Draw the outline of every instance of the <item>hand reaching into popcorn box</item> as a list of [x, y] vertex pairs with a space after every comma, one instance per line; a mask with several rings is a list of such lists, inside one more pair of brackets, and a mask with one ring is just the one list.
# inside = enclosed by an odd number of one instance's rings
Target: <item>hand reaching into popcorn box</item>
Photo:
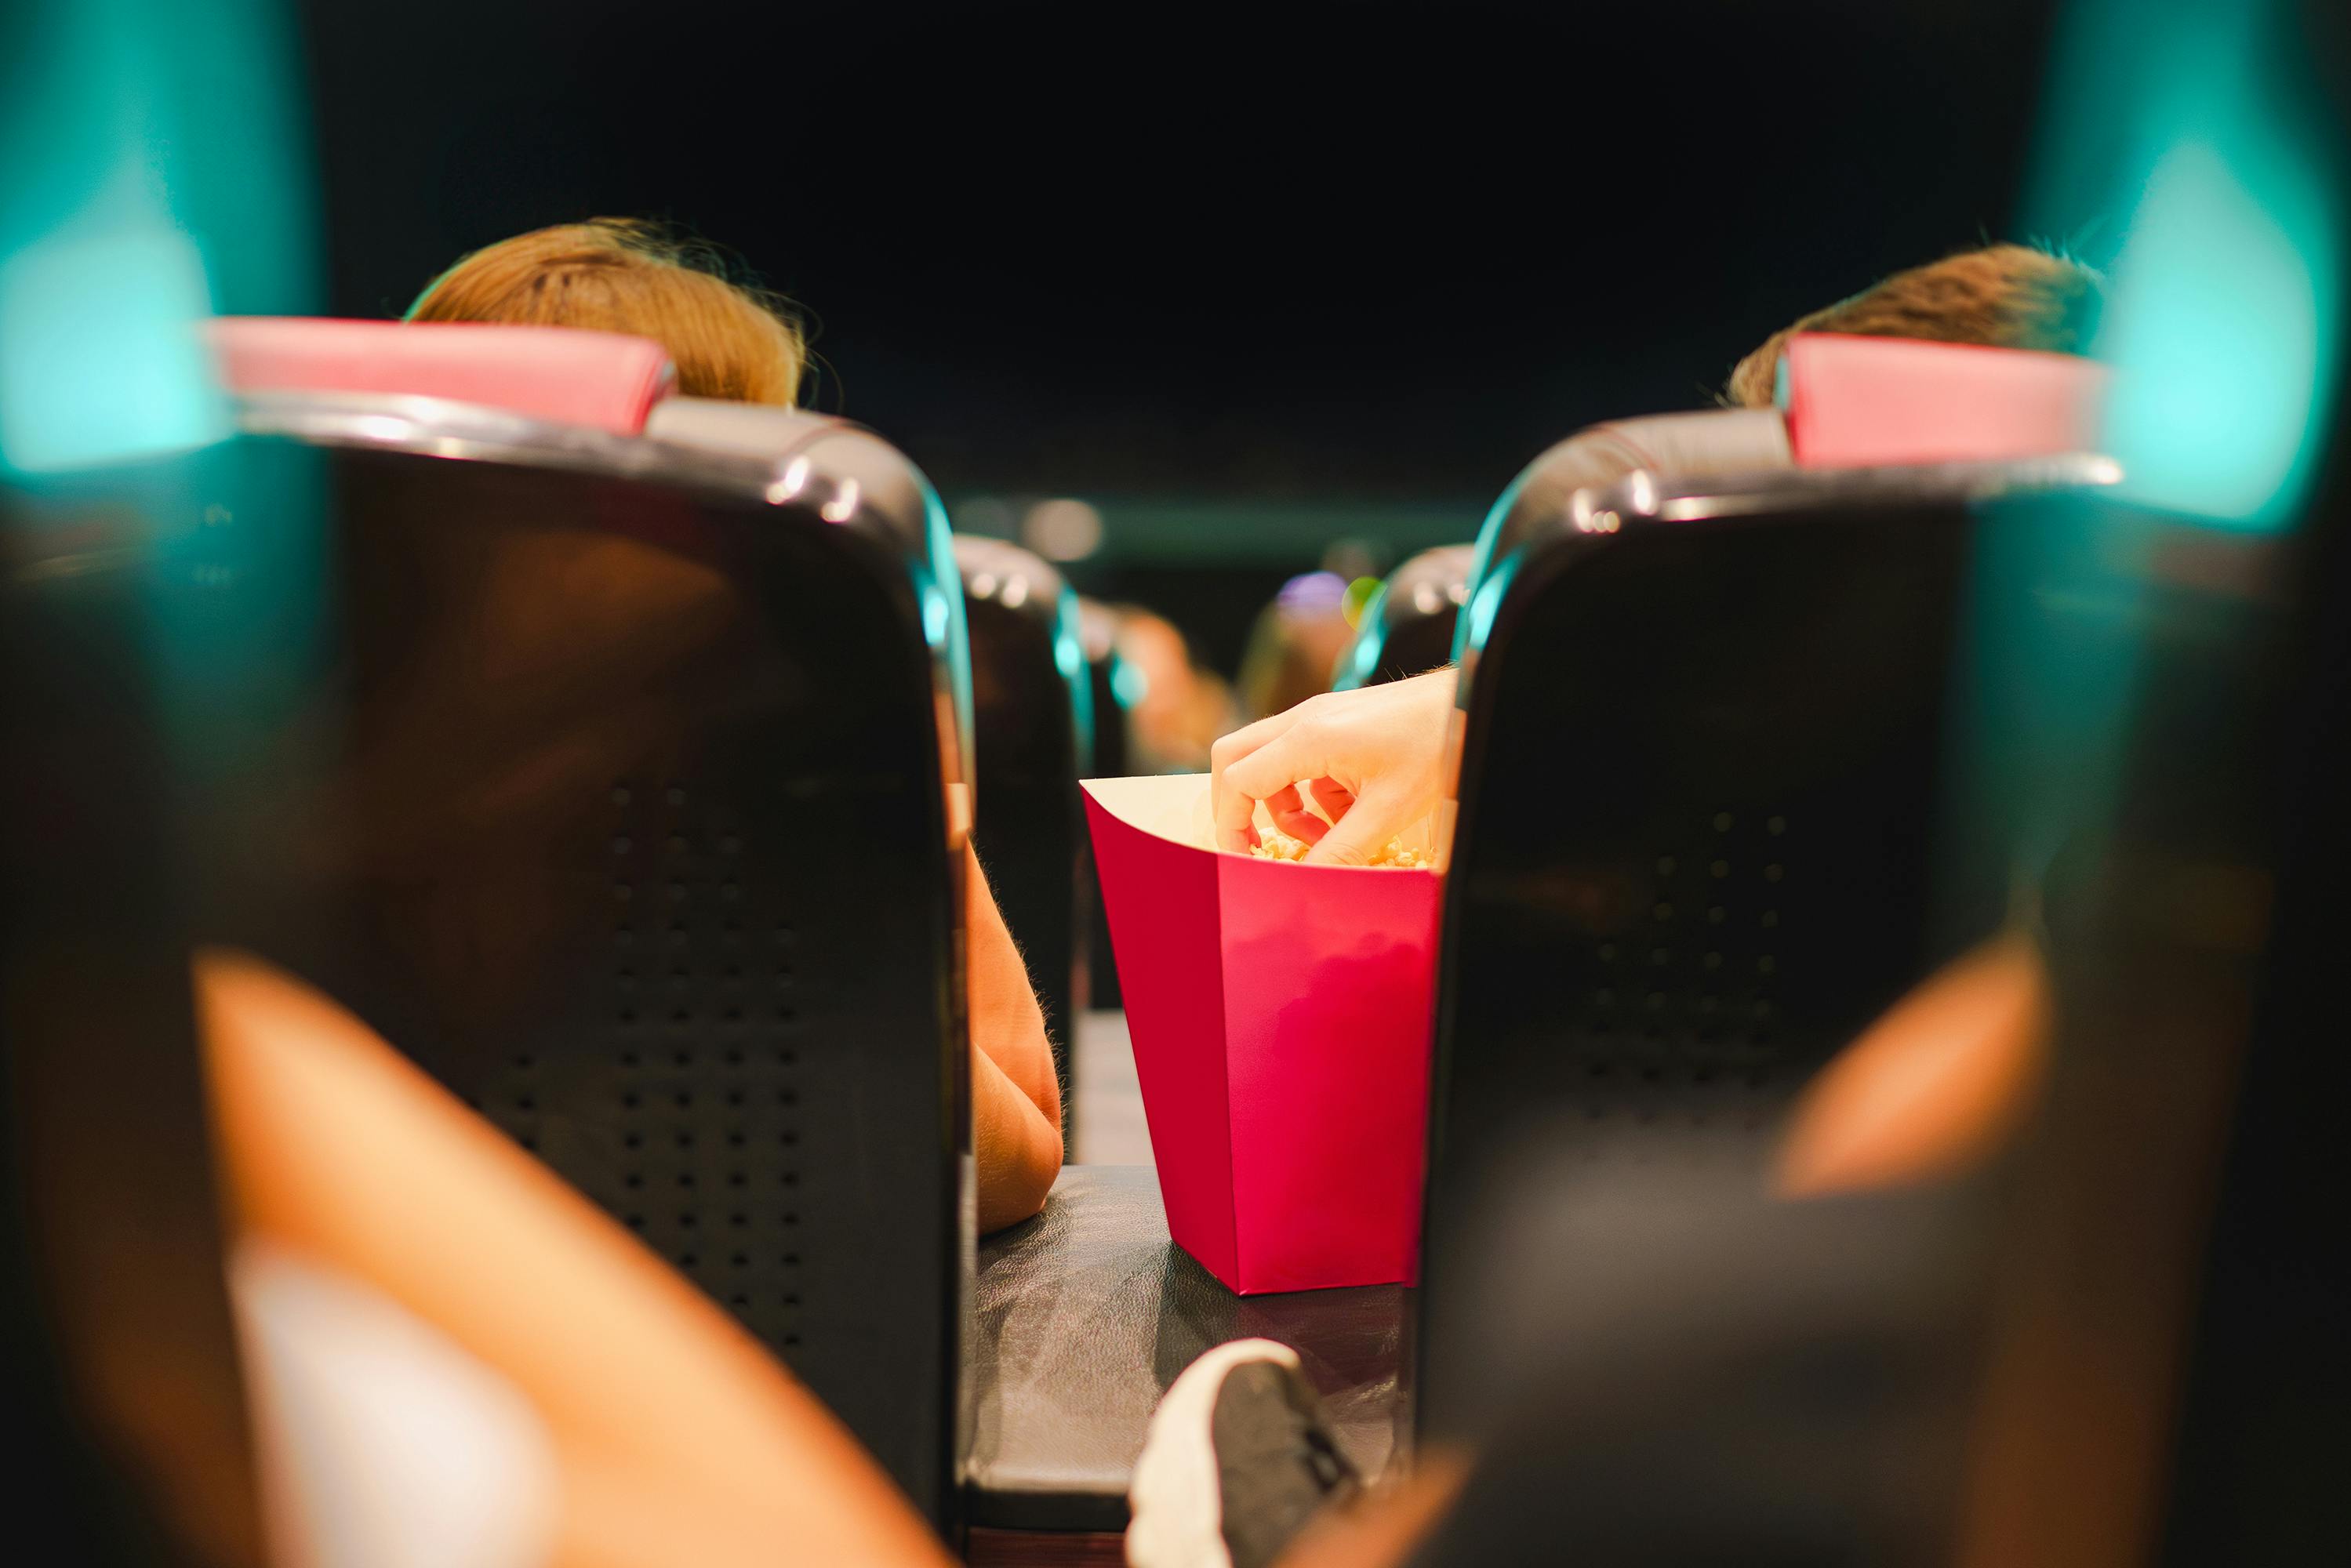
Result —
[[1441, 675], [1311, 702], [1217, 743], [1216, 774], [1087, 780], [1084, 789], [1095, 856], [1172, 1237], [1228, 1286], [1245, 1293], [1410, 1281], [1416, 1278], [1434, 970], [1442, 883], [1436, 818], [1452, 675]]
[[[1218, 739], [1211, 750], [1211, 792], [1217, 841], [1227, 851], [1271, 849], [1272, 857], [1332, 866], [1425, 863], [1416, 851], [1410, 860], [1401, 839], [1413, 825], [1433, 819], [1444, 789], [1444, 760], [1458, 675], [1449, 667], [1400, 682], [1323, 695]], [[1307, 846], [1302, 854], [1272, 841], [1256, 819], [1270, 817], [1273, 839]]]

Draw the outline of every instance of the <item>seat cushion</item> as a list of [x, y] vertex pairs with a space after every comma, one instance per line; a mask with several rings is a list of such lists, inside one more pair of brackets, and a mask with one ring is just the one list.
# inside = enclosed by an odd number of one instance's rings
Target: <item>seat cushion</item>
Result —
[[1227, 1341], [1260, 1335], [1292, 1346], [1329, 1410], [1341, 1445], [1365, 1473], [1376, 1472], [1408, 1435], [1410, 1416], [1403, 1331], [1411, 1294], [1392, 1285], [1238, 1298], [1169, 1239], [1155, 1170], [1147, 1166], [1074, 1166], [1064, 1168], [1042, 1215], [982, 1242], [969, 1367], [975, 1419], [969, 1519], [976, 1525], [1044, 1531], [1120, 1531], [1127, 1521], [1126, 1487], [1159, 1395], [1202, 1352]]

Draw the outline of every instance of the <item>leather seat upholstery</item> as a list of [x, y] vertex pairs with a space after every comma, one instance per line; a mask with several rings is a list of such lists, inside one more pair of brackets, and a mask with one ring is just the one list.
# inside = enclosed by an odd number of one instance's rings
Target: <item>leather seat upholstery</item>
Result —
[[1127, 1522], [1126, 1484], [1160, 1394], [1198, 1355], [1220, 1343], [1258, 1335], [1291, 1345], [1331, 1413], [1341, 1445], [1365, 1473], [1377, 1472], [1409, 1431], [1410, 1395], [1403, 1338], [1409, 1291], [1393, 1285], [1238, 1298], [1170, 1241], [1155, 1172], [1146, 1166], [1074, 1166], [1065, 1169], [1042, 1215], [982, 1243], [968, 1364], [976, 1433], [968, 1468], [972, 1524], [1042, 1531], [1118, 1531]]

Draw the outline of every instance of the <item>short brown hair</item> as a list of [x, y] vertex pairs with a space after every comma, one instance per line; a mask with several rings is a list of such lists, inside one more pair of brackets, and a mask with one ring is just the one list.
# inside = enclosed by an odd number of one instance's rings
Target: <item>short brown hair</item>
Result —
[[557, 326], [612, 331], [653, 339], [668, 349], [684, 395], [792, 406], [796, 401], [806, 354], [801, 331], [782, 300], [723, 277], [714, 251], [672, 236], [658, 225], [638, 220], [601, 218], [535, 230], [469, 254], [435, 279], [412, 307], [405, 319], [423, 322], [473, 321]]
[[1895, 274], [1867, 290], [1803, 318], [1773, 335], [1736, 366], [1727, 384], [1727, 401], [1736, 406], [1770, 407], [1775, 402], [1778, 366], [1788, 340], [1799, 332], [1833, 332], [2029, 349], [2076, 354], [2087, 353], [2103, 303], [2104, 281], [2094, 269], [2062, 256], [2024, 245], [2001, 243]]

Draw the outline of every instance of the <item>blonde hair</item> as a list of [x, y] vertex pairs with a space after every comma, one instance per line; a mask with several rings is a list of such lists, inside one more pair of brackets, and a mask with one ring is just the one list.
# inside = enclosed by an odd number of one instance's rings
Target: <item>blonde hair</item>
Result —
[[1789, 338], [1800, 332], [1833, 332], [2027, 349], [2077, 354], [2087, 353], [2103, 303], [2103, 278], [2093, 269], [2062, 256], [2018, 244], [2001, 244], [1966, 252], [1893, 275], [1865, 291], [1811, 314], [1774, 334], [1737, 365], [1728, 382], [1726, 402], [1737, 406], [1768, 408], [1775, 403], [1778, 366]]
[[637, 220], [600, 218], [532, 231], [473, 252], [434, 280], [407, 313], [406, 320], [423, 322], [472, 321], [557, 326], [619, 332], [653, 339], [668, 349], [682, 395], [790, 406], [796, 402], [806, 356], [801, 330], [783, 300], [722, 277], [716, 252], [673, 236], [657, 225]]

